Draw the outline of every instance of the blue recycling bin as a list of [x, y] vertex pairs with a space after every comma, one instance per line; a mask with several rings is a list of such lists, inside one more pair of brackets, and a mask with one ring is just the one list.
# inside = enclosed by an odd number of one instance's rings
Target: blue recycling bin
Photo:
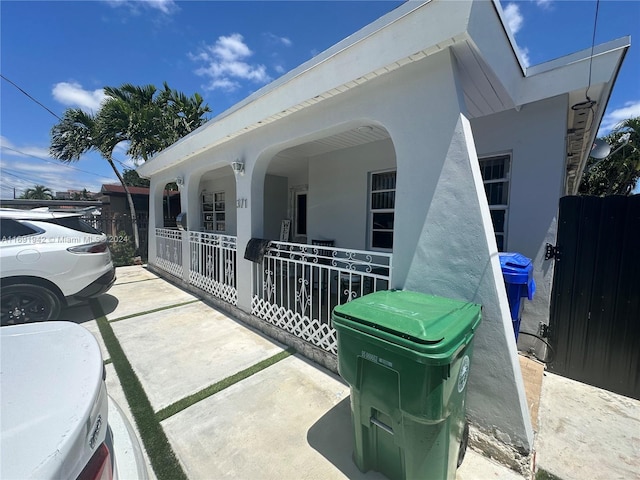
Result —
[[515, 337], [517, 342], [519, 331], [521, 318], [522, 298], [528, 298], [528, 300], [533, 300], [536, 288], [535, 282], [533, 278], [533, 268], [531, 259], [519, 253], [513, 253], [505, 252], [499, 254], [500, 262], [508, 298]]

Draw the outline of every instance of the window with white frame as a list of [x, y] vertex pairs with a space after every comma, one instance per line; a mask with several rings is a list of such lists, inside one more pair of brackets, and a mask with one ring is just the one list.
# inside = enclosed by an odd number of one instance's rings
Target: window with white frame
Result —
[[501, 155], [479, 159], [480, 166], [495, 233], [497, 245], [499, 251], [504, 251], [506, 246], [506, 231], [508, 215], [509, 201], [510, 166], [511, 160], [510, 155]]
[[396, 170], [372, 173], [370, 177], [369, 216], [370, 232], [369, 244], [372, 249], [388, 250], [392, 250], [393, 246], [394, 217], [395, 211]]
[[226, 221], [225, 210], [226, 206], [225, 197], [225, 192], [216, 192], [212, 193], [203, 193], [202, 198], [203, 229], [207, 231], [225, 232], [226, 228]]

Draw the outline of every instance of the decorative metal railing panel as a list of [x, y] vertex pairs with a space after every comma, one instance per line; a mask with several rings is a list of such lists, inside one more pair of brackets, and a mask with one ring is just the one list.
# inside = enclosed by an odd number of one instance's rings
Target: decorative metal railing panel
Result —
[[183, 274], [182, 243], [183, 231], [175, 229], [156, 228], [156, 254], [155, 265], [159, 268], [173, 275], [181, 278]]
[[236, 262], [237, 256], [236, 237], [232, 236], [193, 231], [189, 231], [189, 238], [190, 260], [189, 267], [189, 283], [233, 305], [237, 305], [237, 291]]
[[262, 262], [255, 264], [253, 281], [252, 314], [257, 316], [329, 352], [337, 354], [336, 332], [331, 325], [331, 312], [335, 306], [372, 292], [389, 288], [392, 254], [275, 241], [270, 243]]

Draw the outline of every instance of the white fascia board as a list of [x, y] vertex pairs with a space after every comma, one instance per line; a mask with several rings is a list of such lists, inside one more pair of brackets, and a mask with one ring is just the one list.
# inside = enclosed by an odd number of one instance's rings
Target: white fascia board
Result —
[[319, 102], [325, 93], [338, 89], [352, 82], [357, 85], [373, 72], [382, 72], [420, 52], [432, 53], [467, 39], [467, 27], [470, 19], [472, 2], [464, 1], [431, 0], [427, 1], [409, 1], [340, 42], [314, 58], [263, 88], [158, 154], [137, 169], [141, 176], [148, 177], [239, 135], [270, 122], [276, 114], [281, 117], [305, 102]]
[[[608, 104], [616, 80], [623, 62], [625, 56], [631, 42], [627, 42], [626, 48], [624, 47], [617, 66], [611, 80], [605, 84], [598, 103], [598, 107], [594, 114], [594, 120], [593, 122], [597, 127], [591, 129], [590, 137], [589, 137], [587, 145], [592, 145], [596, 138], [600, 125]], [[581, 178], [587, 163], [591, 149], [586, 149], [583, 153], [578, 167], [576, 179], [580, 179]], [[579, 180], [574, 181], [572, 190], [568, 194], [577, 195], [580, 184]]]
[[590, 49], [586, 49], [567, 56], [528, 68], [526, 72], [526, 79], [522, 83], [522, 87], [517, 104], [521, 105], [582, 89], [586, 89], [589, 84], [589, 70], [591, 70], [591, 84], [606, 84], [614, 81], [622, 64], [623, 59], [630, 44], [630, 37], [624, 37], [593, 47], [593, 58]]

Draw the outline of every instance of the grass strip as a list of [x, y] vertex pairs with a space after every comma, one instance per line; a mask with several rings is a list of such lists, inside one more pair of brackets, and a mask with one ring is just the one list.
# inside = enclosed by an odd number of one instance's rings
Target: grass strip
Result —
[[154, 471], [159, 480], [187, 480], [187, 477], [173, 451], [166, 435], [155, 415], [154, 411], [142, 386], [122, 348], [98, 301], [93, 299], [90, 304], [104, 342], [109, 353], [123, 390]]
[[168, 406], [157, 412], [156, 417], [158, 421], [162, 421], [199, 402], [204, 399], [209, 397], [243, 380], [296, 353], [295, 349], [290, 348], [277, 354], [233, 375], [203, 389]]
[[161, 311], [179, 307], [187, 305], [201, 301], [199, 299], [195, 299], [189, 301], [157, 308], [156, 309], [148, 310], [143, 312], [139, 312], [119, 317], [108, 321], [111, 323], [131, 318]]
[[535, 480], [562, 480], [558, 477], [542, 469], [538, 469], [535, 476]]
[[105, 360], [104, 359], [103, 363], [105, 366], [108, 365], [112, 363], [112, 359], [110, 358]]

